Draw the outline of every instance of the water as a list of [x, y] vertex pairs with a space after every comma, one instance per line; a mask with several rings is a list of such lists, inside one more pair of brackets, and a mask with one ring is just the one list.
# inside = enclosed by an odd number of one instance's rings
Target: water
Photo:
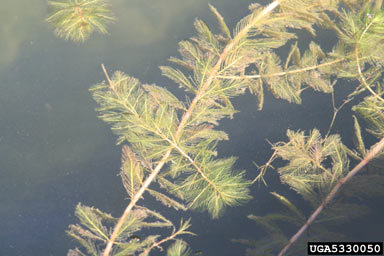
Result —
[[[196, 16], [212, 24], [214, 20], [208, 9], [208, 1], [152, 0], [112, 1], [112, 8], [117, 18], [115, 24], [109, 25], [109, 35], [94, 34], [85, 44], [75, 44], [55, 37], [53, 31], [45, 21], [47, 4], [43, 1], [21, 0], [17, 1], [3, 0], [0, 12], [0, 201], [0, 255], [65, 255], [68, 249], [80, 246], [65, 234], [68, 225], [76, 222], [73, 212], [78, 202], [98, 208], [119, 217], [127, 203], [125, 191], [117, 174], [120, 167], [120, 147], [115, 146], [116, 137], [112, 134], [108, 126], [96, 117], [95, 106], [87, 88], [105, 79], [99, 64], [104, 63], [109, 71], [121, 70], [140, 79], [144, 83], [155, 83], [167, 87], [181, 95], [170, 81], [160, 76], [159, 65], [166, 65], [168, 57], [177, 55], [177, 42], [194, 35], [193, 21]], [[242, 111], [234, 120], [222, 120], [223, 129], [228, 132], [231, 140], [219, 144], [220, 156], [239, 156], [237, 168], [247, 170], [249, 179], [255, 177], [256, 173], [252, 160], [261, 163], [266, 162], [271, 154], [265, 137], [273, 142], [285, 139], [285, 129], [310, 129], [315, 126], [324, 132], [328, 126], [332, 112], [319, 111], [323, 106], [320, 100], [329, 98], [309, 93], [303, 103], [312, 103], [306, 108], [276, 100], [267, 94], [265, 109], [258, 113], [254, 97], [246, 95], [234, 100], [235, 107]], [[185, 215], [166, 208], [157, 208], [178, 221], [180, 217], [193, 217], [191, 230], [201, 236], [186, 239], [195, 250], [201, 250], [204, 255], [244, 255], [245, 247], [229, 242], [231, 238], [261, 237], [262, 230], [245, 217], [249, 214], [264, 214], [277, 207], [268, 202], [274, 199], [268, 195], [269, 188], [258, 189], [256, 185], [252, 192], [255, 198], [245, 206], [229, 209], [222, 219], [211, 221], [205, 213], [189, 213]], [[210, 2], [222, 13], [230, 28], [246, 14], [250, 0], [217, 0]], [[368, 226], [373, 224], [373, 238], [382, 239], [384, 232], [372, 223], [363, 223]], [[336, 124], [336, 129], [352, 125], [351, 118]], [[275, 189], [278, 184], [276, 175], [271, 175], [270, 186]], [[156, 208], [156, 202], [149, 200], [143, 205]], [[379, 216], [382, 211], [382, 207], [373, 213]], [[293, 196], [292, 191], [284, 190]]]

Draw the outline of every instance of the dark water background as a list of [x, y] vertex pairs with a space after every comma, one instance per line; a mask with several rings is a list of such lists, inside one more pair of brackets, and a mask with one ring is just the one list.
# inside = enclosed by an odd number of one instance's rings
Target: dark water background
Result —
[[[53, 31], [45, 21], [47, 14], [47, 5], [45, 1], [25, 0], [2, 0], [0, 11], [0, 255], [65, 255], [69, 249], [79, 245], [71, 240], [65, 233], [68, 225], [76, 222], [73, 212], [78, 202], [98, 208], [115, 216], [120, 216], [127, 203], [125, 191], [117, 174], [120, 167], [120, 147], [115, 146], [115, 138], [107, 125], [97, 118], [94, 109], [96, 105], [88, 91], [90, 86], [104, 79], [100, 66], [103, 62], [110, 72], [120, 70], [138, 78], [144, 83], [155, 83], [173, 90], [174, 84], [160, 75], [159, 65], [166, 65], [168, 57], [177, 55], [177, 42], [194, 35], [193, 22], [195, 16], [215, 25], [213, 17], [209, 12], [207, 0], [111, 0], [111, 6], [118, 20], [109, 27], [110, 34], [106, 36], [95, 34], [85, 44], [75, 44], [55, 37]], [[267, 139], [273, 142], [286, 139], [285, 134], [286, 129], [309, 130], [316, 127], [324, 134], [327, 130], [332, 114], [330, 96], [305, 91], [301, 106], [274, 99], [267, 93], [263, 112], [258, 112], [255, 97], [246, 95], [234, 99], [234, 104], [241, 112], [232, 120], [223, 120], [221, 128], [229, 133], [230, 140], [219, 144], [220, 157], [238, 156], [237, 168], [246, 170], [250, 179], [258, 175], [252, 161], [262, 164], [267, 161], [271, 153]], [[280, 186], [276, 175], [271, 171], [267, 178], [269, 188], [254, 186], [252, 192], [254, 199], [244, 206], [229, 209], [220, 220], [210, 220], [206, 213], [184, 213], [161, 207], [147, 196], [143, 204], [152, 209], [157, 209], [177, 223], [180, 218], [193, 217], [191, 230], [200, 236], [186, 238], [194, 250], [202, 250], [205, 255], [244, 255], [245, 247], [230, 242], [230, 238], [261, 238], [264, 232], [246, 217], [249, 213], [261, 215], [275, 210], [278, 204], [268, 193], [273, 190], [282, 193], [300, 206], [301, 202], [292, 191]], [[376, 207], [371, 217], [355, 224], [348, 232], [369, 240], [383, 240], [383, 199], [377, 198], [370, 204]], [[210, 2], [220, 11], [231, 28], [248, 13], [247, 6], [252, 2], [247, 0], [216, 0]], [[353, 123], [348, 106], [339, 116], [334, 131], [343, 133], [344, 142], [350, 146]], [[345, 85], [340, 87], [337, 98], [350, 89]], [[308, 42], [309, 36], [303, 33], [304, 41], [302, 48]], [[287, 49], [282, 48], [280, 54], [287, 54]]]

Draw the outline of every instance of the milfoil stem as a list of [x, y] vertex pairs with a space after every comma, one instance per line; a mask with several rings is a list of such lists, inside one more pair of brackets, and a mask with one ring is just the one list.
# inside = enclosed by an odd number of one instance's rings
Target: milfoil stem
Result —
[[308, 219], [304, 225], [297, 231], [295, 235], [292, 236], [288, 243], [280, 252], [277, 256], [283, 256], [285, 252], [289, 249], [292, 244], [296, 242], [299, 238], [309, 226], [313, 222], [326, 206], [333, 198], [339, 189], [350, 179], [356, 174], [376, 156], [379, 152], [383, 150], [384, 146], [384, 138], [382, 138], [369, 152], [362, 161], [349, 172], [346, 176], [339, 180], [332, 190], [327, 196], [325, 200], [322, 203]]
[[[277, 7], [282, 0], [275, 0], [270, 4], [246, 26], [242, 29], [224, 49], [218, 60], [216, 64], [212, 69], [209, 76], [202, 87], [197, 93], [190, 105], [188, 109], [184, 114], [181, 120], [174, 137], [176, 142], [179, 137], [184, 127], [191, 116], [194, 109], [197, 103], [216, 77], [219, 70], [221, 66], [228, 54], [238, 43], [242, 38], [246, 37], [250, 29], [261, 19], [270, 13], [274, 9]], [[112, 234], [103, 253], [103, 256], [109, 256], [113, 245], [115, 241], [118, 236], [122, 226], [124, 222], [128, 215], [146, 190], [158, 174], [166, 162], [170, 155], [174, 147], [171, 145], [152, 172], [146, 179], [139, 190], [137, 192], [132, 198], [130, 203], [126, 208], [123, 214], [116, 225]], [[110, 80], [105, 70], [104, 66], [102, 66], [105, 74], [106, 74], [107, 80], [111, 81]]]

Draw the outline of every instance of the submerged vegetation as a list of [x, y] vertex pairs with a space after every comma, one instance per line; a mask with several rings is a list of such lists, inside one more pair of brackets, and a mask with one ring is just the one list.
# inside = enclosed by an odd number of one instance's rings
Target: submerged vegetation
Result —
[[[228, 134], [217, 129], [219, 119], [232, 117], [236, 112], [231, 102], [232, 98], [248, 90], [257, 96], [258, 108], [262, 110], [266, 88], [277, 98], [300, 104], [302, 91], [310, 89], [331, 95], [334, 112], [328, 132], [323, 136], [317, 128], [308, 132], [287, 130], [288, 142], [279, 142], [272, 145], [274, 152], [270, 160], [260, 168], [259, 180], [264, 180], [264, 175], [274, 160], [280, 158], [288, 163], [278, 169], [281, 181], [297, 192], [315, 212], [308, 220], [306, 214], [278, 192], [271, 193], [289, 210], [285, 213], [262, 216], [249, 215], [268, 232], [269, 236], [262, 240], [240, 239], [235, 240], [248, 245], [247, 255], [269, 255], [272, 249], [281, 249], [288, 244], [279, 255], [284, 254], [324, 209], [326, 209], [311, 228], [312, 238], [321, 240], [327, 238], [340, 237], [340, 233], [331, 231], [327, 225], [337, 225], [354, 218], [365, 211], [364, 206], [348, 202], [348, 198], [364, 193], [368, 196], [379, 193], [374, 189], [366, 192], [372, 181], [377, 189], [383, 191], [383, 173], [371, 172], [358, 178], [359, 182], [352, 180], [349, 189], [336, 194], [342, 185], [374, 159], [371, 164], [380, 164], [376, 161], [384, 145], [383, 88], [382, 74], [384, 62], [384, 13], [381, 0], [339, 0], [329, 1], [277, 0], [265, 7], [258, 4], [250, 4], [250, 14], [238, 22], [234, 30], [230, 30], [217, 10], [211, 5], [210, 9], [218, 21], [219, 34], [215, 34], [203, 20], [195, 20], [196, 36], [179, 43], [180, 57], [171, 57], [170, 61], [176, 66], [161, 66], [162, 73], [184, 89], [191, 99], [181, 101], [164, 87], [144, 84], [118, 70], [111, 77], [102, 65], [106, 80], [92, 87], [91, 91], [98, 106], [97, 110], [101, 119], [111, 125], [113, 131], [118, 137], [117, 143], [122, 145], [122, 164], [120, 175], [130, 201], [122, 216], [116, 218], [97, 209], [79, 204], [75, 210], [81, 224], [71, 225], [68, 233], [82, 244], [86, 254], [79, 249], [71, 250], [67, 255], [147, 255], [155, 248], [162, 248], [165, 242], [176, 240], [168, 249], [167, 256], [191, 255], [190, 251], [179, 235], [190, 234], [188, 221], [181, 220], [178, 226], [161, 214], [140, 205], [140, 200], [146, 192], [166, 206], [185, 211], [192, 209], [209, 212], [212, 218], [220, 217], [226, 207], [240, 205], [251, 199], [249, 191], [253, 182], [245, 179], [245, 172], [234, 169], [235, 157], [218, 159], [216, 147], [219, 141], [228, 139]], [[368, 131], [382, 141], [367, 150], [358, 120], [354, 116], [356, 149], [350, 149], [342, 143], [343, 134], [330, 134], [340, 108], [359, 100], [353, 108], [369, 125]], [[299, 49], [297, 32], [303, 29], [315, 37], [318, 29], [332, 30], [339, 40], [329, 53], [314, 42], [309, 42], [307, 50]], [[74, 4], [100, 2], [96, 1], [70, 1], [72, 7], [47, 18], [57, 24], [66, 24], [64, 17], [74, 17], [80, 13]], [[346, 82], [355, 88], [337, 108], [333, 90], [340, 82]], [[75, 32], [67, 27], [59, 29], [57, 33], [71, 39], [83, 40], [90, 34]], [[287, 222], [297, 228], [303, 226], [292, 240], [278, 227], [280, 222]], [[287, 44], [291, 47], [285, 59], [277, 56], [276, 49]], [[151, 229], [156, 227], [172, 228], [169, 236], [162, 237]], [[138, 238], [137, 231], [148, 227], [154, 235]], [[301, 239], [289, 253], [295, 254], [300, 251]], [[82, 26], [81, 18], [77, 17], [78, 21], [72, 21], [75, 27]], [[351, 172], [349, 167], [357, 161], [361, 162]], [[90, 19], [89, 26], [95, 25], [94, 19]]]
[[55, 29], [55, 33], [58, 37], [77, 42], [85, 42], [95, 30], [103, 34], [107, 33], [106, 25], [115, 19], [107, 3], [103, 0], [62, 0], [60, 1], [48, 1], [51, 15], [45, 20], [53, 25]]
[[[307, 209], [299, 208], [284, 196], [275, 192], [270, 193], [285, 207], [278, 213], [271, 213], [264, 216], [248, 215], [249, 219], [257, 223], [267, 234], [263, 239], [252, 241], [248, 239], [233, 239], [233, 242], [244, 244], [248, 246], [246, 256], [263, 255], [263, 248], [270, 248], [275, 256], [286, 244], [293, 245], [290, 250], [278, 255], [305, 255], [307, 251], [306, 242], [345, 241], [350, 239], [343, 231], [343, 226], [367, 215], [370, 211], [369, 207], [364, 204], [365, 199], [376, 196], [384, 196], [384, 175], [376, 170], [367, 170], [356, 179], [352, 180], [336, 195], [334, 189], [345, 182], [353, 171], [349, 171], [349, 163], [348, 154], [357, 157], [358, 153], [354, 150], [350, 150], [342, 143], [339, 135], [331, 135], [323, 139], [318, 130], [314, 129], [309, 135], [299, 132], [287, 131], [289, 142], [281, 142], [273, 144], [274, 156], [288, 162], [284, 165], [278, 168], [281, 182], [286, 184], [298, 194], [307, 204]], [[284, 224], [297, 229], [301, 227], [308, 227], [305, 236], [301, 236], [294, 244], [290, 242], [290, 234], [283, 228]], [[356, 148], [361, 149], [365, 156], [367, 151], [362, 143], [360, 129], [356, 118], [355, 121], [355, 134]], [[308, 220], [304, 211], [309, 208], [312, 213], [319, 207], [325, 210], [314, 220]], [[378, 166], [373, 160], [371, 167]], [[329, 196], [336, 196], [331, 202]], [[307, 222], [312, 222], [309, 228]], [[328, 206], [324, 209], [326, 202]]]

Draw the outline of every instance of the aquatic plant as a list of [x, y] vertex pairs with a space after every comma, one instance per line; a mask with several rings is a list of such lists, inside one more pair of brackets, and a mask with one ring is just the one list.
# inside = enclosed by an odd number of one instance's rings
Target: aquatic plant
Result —
[[107, 3], [103, 0], [64, 0], [60, 1], [48, 1], [50, 9], [50, 16], [45, 20], [52, 24], [55, 29], [55, 34], [59, 37], [76, 42], [83, 42], [88, 39], [93, 32], [97, 31], [103, 34], [107, 33], [106, 25], [115, 19]]
[[[317, 66], [319, 73], [313, 73], [315, 79], [320, 75], [327, 78], [335, 84], [341, 79], [355, 80], [359, 83], [339, 107], [335, 107], [335, 99], [332, 91], [332, 101], [334, 112], [331, 123], [325, 137], [321, 138], [319, 131], [315, 129], [306, 137], [303, 132], [286, 131], [290, 142], [279, 142], [272, 145], [274, 152], [267, 163], [259, 167], [261, 173], [255, 180], [264, 181], [264, 174], [268, 168], [273, 168], [272, 163], [279, 158], [289, 162], [278, 168], [280, 180], [298, 193], [309, 205], [313, 213], [308, 217], [285, 197], [275, 192], [271, 193], [285, 206], [288, 211], [281, 213], [273, 213], [262, 216], [249, 215], [248, 217], [258, 223], [269, 234], [263, 239], [254, 241], [247, 239], [233, 239], [237, 242], [248, 245], [247, 255], [264, 255], [263, 248], [281, 248], [278, 255], [292, 255], [303, 254], [304, 245], [309, 241], [317, 241], [346, 240], [346, 236], [337, 231], [330, 231], [339, 225], [365, 214], [368, 209], [364, 204], [352, 203], [348, 201], [351, 197], [360, 198], [383, 195], [384, 176], [379, 172], [367, 172], [356, 179], [350, 179], [361, 170], [367, 170], [368, 162], [371, 170], [374, 167], [382, 168], [383, 150], [384, 145], [383, 132], [384, 123], [382, 106], [384, 101], [382, 97], [383, 91], [382, 81], [383, 67], [383, 54], [381, 50], [384, 46], [384, 13], [381, 0], [377, 1], [340, 1], [342, 5], [321, 14], [318, 25], [334, 31], [339, 40], [331, 52], [325, 55], [322, 51], [317, 57], [323, 62]], [[351, 108], [367, 121], [369, 127], [368, 131], [381, 140], [370, 149], [366, 149], [360, 126], [356, 117], [354, 116], [355, 143], [356, 149], [350, 149], [341, 143], [341, 135], [329, 135], [337, 114], [347, 103], [353, 102], [355, 96], [367, 91], [371, 94]], [[290, 68], [289, 64], [292, 59], [292, 67], [298, 63], [302, 67], [301, 61], [296, 61], [294, 55], [301, 57], [299, 49], [293, 45], [286, 61], [286, 69]], [[300, 229], [295, 234], [291, 236], [284, 232], [280, 225], [282, 222]], [[328, 56], [342, 61], [342, 66], [331, 64], [327, 69], [322, 69], [322, 65], [327, 63]], [[361, 162], [349, 171], [350, 160], [348, 156]], [[293, 74], [304, 69], [297, 69], [292, 71], [286, 71], [285, 75]], [[309, 86], [313, 87], [320, 86], [314, 81]], [[340, 192], [340, 188], [348, 182], [346, 188]], [[306, 232], [310, 225], [310, 231]], [[334, 67], [333, 71], [328, 68]], [[305, 231], [306, 235], [302, 237]]]
[[[369, 157], [375, 154], [377, 159], [383, 158], [383, 154], [378, 154], [376, 145], [371, 151], [366, 150], [362, 140], [360, 127], [355, 117], [355, 138], [357, 151], [349, 149], [342, 143], [339, 135], [331, 135], [322, 139], [319, 131], [314, 128], [308, 136], [301, 132], [287, 131], [288, 142], [280, 142], [273, 144], [275, 160], [279, 158], [286, 161], [286, 164], [277, 168], [281, 181], [295, 191], [306, 202], [309, 209], [314, 213], [308, 218], [302, 209], [296, 206], [286, 197], [275, 192], [270, 192], [285, 208], [277, 213], [270, 213], [264, 216], [248, 215], [249, 219], [257, 223], [267, 234], [264, 238], [254, 241], [246, 238], [242, 239], [233, 239], [233, 242], [244, 244], [248, 247], [246, 256], [263, 255], [264, 248], [270, 248], [276, 256], [280, 250], [279, 255], [302, 255], [307, 253], [306, 242], [341, 241], [346, 241], [350, 240], [347, 235], [343, 234], [343, 226], [353, 222], [369, 213], [370, 209], [363, 202], [374, 196], [384, 196], [384, 175], [377, 171], [366, 171], [355, 180], [349, 180]], [[358, 160], [365, 159], [350, 172], [348, 155], [353, 156]], [[299, 229], [296, 235], [291, 238], [289, 232], [294, 228]], [[350, 182], [336, 195], [337, 190], [347, 181]], [[357, 203], [354, 199], [360, 199]], [[288, 225], [292, 229], [287, 229]]]
[[[382, 124], [376, 117], [382, 115], [382, 109], [378, 108], [378, 102], [383, 102], [381, 86], [378, 82], [381, 77], [384, 53], [377, 49], [383, 49], [384, 17], [380, 0], [372, 1], [276, 0], [266, 7], [256, 4], [250, 6], [251, 13], [238, 22], [232, 33], [215, 7], [209, 6], [219, 25], [220, 33], [215, 35], [204, 21], [195, 20], [197, 36], [179, 43], [181, 58], [173, 57], [169, 60], [180, 68], [161, 66], [162, 73], [183, 88], [194, 99], [183, 102], [164, 87], [144, 84], [118, 70], [111, 77], [102, 65], [106, 80], [90, 89], [98, 105], [99, 117], [112, 126], [112, 131], [118, 135], [117, 143], [122, 145], [122, 166], [120, 174], [130, 202], [119, 219], [90, 207], [78, 205], [76, 212], [81, 225], [72, 225], [68, 233], [78, 240], [90, 255], [148, 255], [153, 248], [159, 248], [167, 241], [178, 239], [178, 235], [189, 234], [189, 222], [181, 222], [179, 229], [161, 214], [139, 205], [139, 201], [146, 191], [166, 206], [181, 210], [194, 209], [208, 211], [212, 218], [220, 217], [226, 207], [238, 205], [250, 200], [249, 189], [251, 182], [244, 179], [244, 171], [236, 171], [233, 167], [236, 159], [232, 157], [224, 159], [217, 158], [216, 146], [219, 141], [228, 139], [227, 133], [216, 129], [219, 119], [233, 116], [236, 112], [230, 100], [248, 90], [257, 96], [259, 110], [263, 107], [265, 89], [269, 89], [275, 97], [294, 103], [301, 103], [301, 91], [309, 89], [331, 94], [333, 100], [334, 114], [328, 131], [324, 139], [315, 128], [308, 137], [302, 132], [287, 131], [290, 142], [273, 144], [275, 152], [268, 163], [261, 167], [260, 179], [275, 158], [279, 157], [290, 162], [280, 170], [281, 179], [314, 206], [317, 214], [328, 204], [340, 187], [382, 150], [384, 139], [371, 151], [366, 150], [361, 141], [358, 145], [358, 151], [346, 148], [342, 143], [340, 135], [330, 135], [334, 121], [339, 110], [361, 93], [369, 91], [369, 100], [376, 102], [367, 109], [364, 102], [354, 108], [360, 113], [365, 113], [372, 126], [371, 131], [380, 136]], [[333, 50], [326, 54], [317, 43], [310, 42], [308, 48], [303, 54], [293, 39], [297, 39], [296, 30], [305, 30], [315, 36], [317, 26], [333, 30], [340, 40]], [[334, 100], [334, 87], [339, 79], [357, 80], [358, 86], [337, 109]], [[173, 227], [172, 233], [164, 239], [155, 234], [138, 241], [136, 233], [143, 227]], [[283, 196], [275, 192], [274, 196], [281, 200], [299, 220], [305, 230], [317, 215], [306, 221], [305, 215]], [[291, 49], [283, 62], [274, 50], [287, 44], [291, 42]], [[356, 158], [362, 162], [350, 172], [348, 155]], [[278, 232], [278, 227], [271, 225], [269, 219], [263, 218], [260, 223]], [[170, 249], [173, 254], [182, 255], [185, 249]], [[71, 255], [85, 255], [77, 249], [70, 251]], [[361, 134], [358, 123], [355, 123], [356, 134]], [[157, 220], [153, 222], [145, 221], [148, 216]], [[278, 236], [270, 241], [280, 241]], [[291, 239], [288, 247], [296, 241]]]

